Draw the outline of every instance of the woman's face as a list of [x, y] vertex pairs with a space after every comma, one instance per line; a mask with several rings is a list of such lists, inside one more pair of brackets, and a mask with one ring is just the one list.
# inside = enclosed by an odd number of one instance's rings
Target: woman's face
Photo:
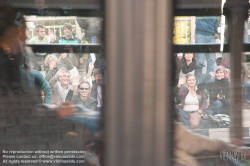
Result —
[[223, 70], [218, 70], [215, 74], [215, 76], [217, 80], [221, 80], [221, 79], [225, 78], [225, 74]]
[[56, 66], [56, 62], [54, 58], [52, 57], [48, 59], [49, 65], [50, 66], [56, 67], [54, 66]]
[[187, 78], [189, 79], [186, 80], [187, 85], [190, 87], [194, 87], [196, 85], [196, 81], [195, 76], [191, 76]]
[[185, 53], [185, 55], [184, 55], [186, 60], [188, 61], [192, 61], [194, 55], [192, 54], [194, 53]]
[[82, 83], [78, 89], [78, 91], [82, 97], [87, 97], [88, 96], [90, 92], [90, 88], [88, 84], [87, 83], [83, 83], [83, 85]]

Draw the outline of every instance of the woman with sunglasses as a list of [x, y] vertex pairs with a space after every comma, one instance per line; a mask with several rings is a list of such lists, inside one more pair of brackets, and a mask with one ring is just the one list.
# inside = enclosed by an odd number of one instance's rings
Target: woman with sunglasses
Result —
[[[80, 77], [75, 77], [72, 82], [71, 89], [68, 93], [66, 99], [68, 101], [70, 101], [75, 104], [80, 104], [91, 110], [96, 111], [97, 109], [97, 100], [91, 97], [90, 94], [91, 90], [91, 86], [89, 82], [89, 81], [84, 80], [82, 82]], [[76, 86], [77, 88], [78, 95], [74, 95], [74, 90], [75, 92]]]

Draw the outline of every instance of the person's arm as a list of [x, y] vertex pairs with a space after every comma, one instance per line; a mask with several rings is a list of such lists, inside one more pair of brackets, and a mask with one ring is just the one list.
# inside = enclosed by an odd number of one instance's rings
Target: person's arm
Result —
[[201, 101], [200, 99], [201, 103], [199, 104], [200, 106], [198, 112], [200, 114], [204, 113], [203, 112], [207, 107], [207, 102], [205, 94], [205, 91], [201, 91]]
[[57, 68], [55, 68], [51, 70], [49, 68], [47, 74], [46, 72], [45, 80], [48, 82], [50, 82], [51, 78], [56, 74], [57, 70]]
[[55, 43], [59, 43], [59, 41], [61, 38], [62, 37], [58, 37], [54, 42]]
[[80, 76], [76, 76], [76, 77], [72, 79], [71, 89], [70, 90], [67, 95], [65, 100], [68, 101], [73, 102], [71, 101], [75, 102], [74, 101], [75, 96], [73, 96], [74, 90], [77, 88], [81, 81], [81, 77]]
[[180, 97], [181, 97], [186, 94], [188, 94], [188, 88], [185, 86], [178, 87], [178, 85], [175, 89], [175, 94]]
[[45, 95], [44, 102], [44, 103], [49, 104], [51, 103], [52, 97], [52, 91], [49, 85], [45, 80], [41, 73], [37, 71], [35, 73], [35, 78], [40, 84], [41, 85]]
[[97, 100], [94, 101], [96, 102], [91, 103], [91, 106], [90, 104], [89, 109], [93, 111], [97, 111], [97, 103], [98, 105]]
[[60, 63], [59, 66], [62, 67], [62, 66], [67, 68], [67, 70], [69, 70], [73, 69], [74, 66], [70, 59], [66, 56], [64, 56], [60, 59]]
[[90, 53], [91, 60], [93, 60], [90, 62], [94, 64], [96, 60], [96, 57], [94, 53]]
[[212, 82], [208, 82], [212, 77], [213, 73], [212, 72], [208, 74], [206, 74], [206, 75], [202, 82], [201, 82], [198, 84], [197, 85], [198, 90], [201, 90], [208, 89], [208, 90], [212, 88], [210, 87], [214, 85], [213, 84]]
[[[100, 113], [96, 111], [92, 111], [88, 109], [82, 105], [72, 105], [72, 103], [68, 102], [63, 102], [60, 107], [57, 111], [58, 116], [64, 119], [82, 123], [83, 124], [90, 130], [92, 134], [94, 134], [100, 131]], [[86, 114], [86, 112], [91, 112], [91, 114]], [[75, 109], [77, 109], [76, 113], [75, 110]]]
[[224, 103], [225, 102], [229, 99], [230, 99], [229, 93], [230, 89], [230, 84], [229, 84], [221, 90], [222, 94], [223, 97], [221, 98], [216, 97], [219, 99]]
[[213, 76], [214, 78], [214, 72], [210, 72], [208, 75], [207, 73], [203, 79], [203, 83], [205, 83], [209, 82], [212, 78]]
[[57, 80], [54, 75], [50, 80], [49, 82], [49, 86], [50, 86], [52, 90], [55, 89], [56, 84], [57, 82]]
[[85, 77], [87, 80], [92, 77], [91, 76], [91, 75], [94, 68], [94, 63], [89, 63], [89, 68], [88, 72]]

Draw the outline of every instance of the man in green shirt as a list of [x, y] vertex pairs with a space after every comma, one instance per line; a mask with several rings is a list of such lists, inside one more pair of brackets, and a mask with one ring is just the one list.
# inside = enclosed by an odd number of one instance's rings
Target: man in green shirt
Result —
[[64, 23], [63, 28], [64, 34], [65, 35], [57, 39], [55, 43], [64, 44], [76, 44], [81, 43], [81, 40], [72, 34], [72, 25], [69, 23]]
[[27, 42], [30, 44], [49, 44], [50, 42], [50, 37], [46, 35], [45, 28], [43, 25], [38, 24], [37, 26], [36, 24], [35, 30], [36, 34], [38, 35], [33, 37]]

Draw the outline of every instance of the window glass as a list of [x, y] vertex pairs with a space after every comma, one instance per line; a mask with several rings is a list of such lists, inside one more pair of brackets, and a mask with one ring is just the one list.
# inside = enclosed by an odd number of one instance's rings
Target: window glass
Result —
[[[221, 43], [221, 39], [224, 40], [224, 35], [227, 28], [225, 24], [224, 17], [216, 16], [177, 16], [179, 17], [174, 17], [173, 30], [173, 43], [176, 44], [209, 44], [207, 43], [213, 44], [217, 44]], [[206, 40], [199, 36], [207, 36]]]
[[[103, 112], [103, 88], [105, 84], [106, 72], [105, 58], [101, 49], [93, 53], [79, 45], [101, 45], [101, 17], [91, 14], [83, 16], [84, 11], [89, 14], [89, 9], [97, 9], [98, 7], [89, 6], [85, 8], [81, 5], [77, 7], [78, 2], [72, 3], [66, 3], [69, 1], [62, 1], [62, 6], [56, 6], [51, 1], [39, 0], [35, 0], [34, 3], [28, 2], [26, 7], [24, 2], [17, 1], [11, 1], [14, 3], [0, 3], [0, 39], [0, 93], [1, 97], [0, 104], [0, 154], [1, 162], [8, 164], [24, 164], [31, 163], [34, 165], [43, 163], [60, 165], [64, 163], [77, 164], [86, 164], [103, 165], [103, 147], [101, 119], [101, 115]], [[48, 50], [51, 48], [62, 47], [61, 50], [52, 52]], [[34, 45], [40, 47], [40, 51], [33, 51]], [[71, 8], [75, 5], [76, 10]], [[80, 48], [77, 52], [75, 48]], [[50, 8], [52, 4], [54, 8]]]
[[[246, 144], [249, 145], [249, 129], [250, 125], [249, 120], [250, 96], [249, 94], [250, 88], [250, 74], [248, 74], [250, 59], [250, 52], [245, 52], [236, 57], [241, 59], [241, 65], [232, 67], [231, 64], [236, 65], [237, 63], [231, 62], [230, 57], [229, 48], [225, 51], [230, 38], [228, 22], [226, 22], [225, 16], [179, 16], [174, 18], [173, 29], [173, 36], [172, 41], [174, 45], [174, 54], [176, 62], [176, 69], [175, 78], [177, 78], [176, 87], [174, 87], [175, 112], [178, 116], [178, 121], [190, 131], [196, 133], [228, 142], [233, 137], [233, 133], [230, 137], [230, 128], [233, 121], [238, 118], [233, 111], [232, 100], [242, 95], [242, 136]], [[249, 18], [244, 23], [243, 43], [249, 43]], [[222, 150], [220, 152], [220, 162], [223, 163], [226, 158], [229, 160], [230, 155], [226, 157]], [[239, 73], [240, 77], [239, 81], [232, 80], [232, 72]], [[246, 158], [243, 157], [237, 161], [243, 165], [247, 165]], [[203, 154], [201, 150], [196, 156], [209, 157], [209, 153]], [[241, 92], [232, 93], [233, 88], [238, 90], [243, 88]], [[240, 152], [246, 154], [246, 149]], [[234, 124], [234, 129], [239, 124]], [[233, 87], [234, 86], [241, 86], [241, 88]], [[236, 71], [231, 71], [233, 69]]]

